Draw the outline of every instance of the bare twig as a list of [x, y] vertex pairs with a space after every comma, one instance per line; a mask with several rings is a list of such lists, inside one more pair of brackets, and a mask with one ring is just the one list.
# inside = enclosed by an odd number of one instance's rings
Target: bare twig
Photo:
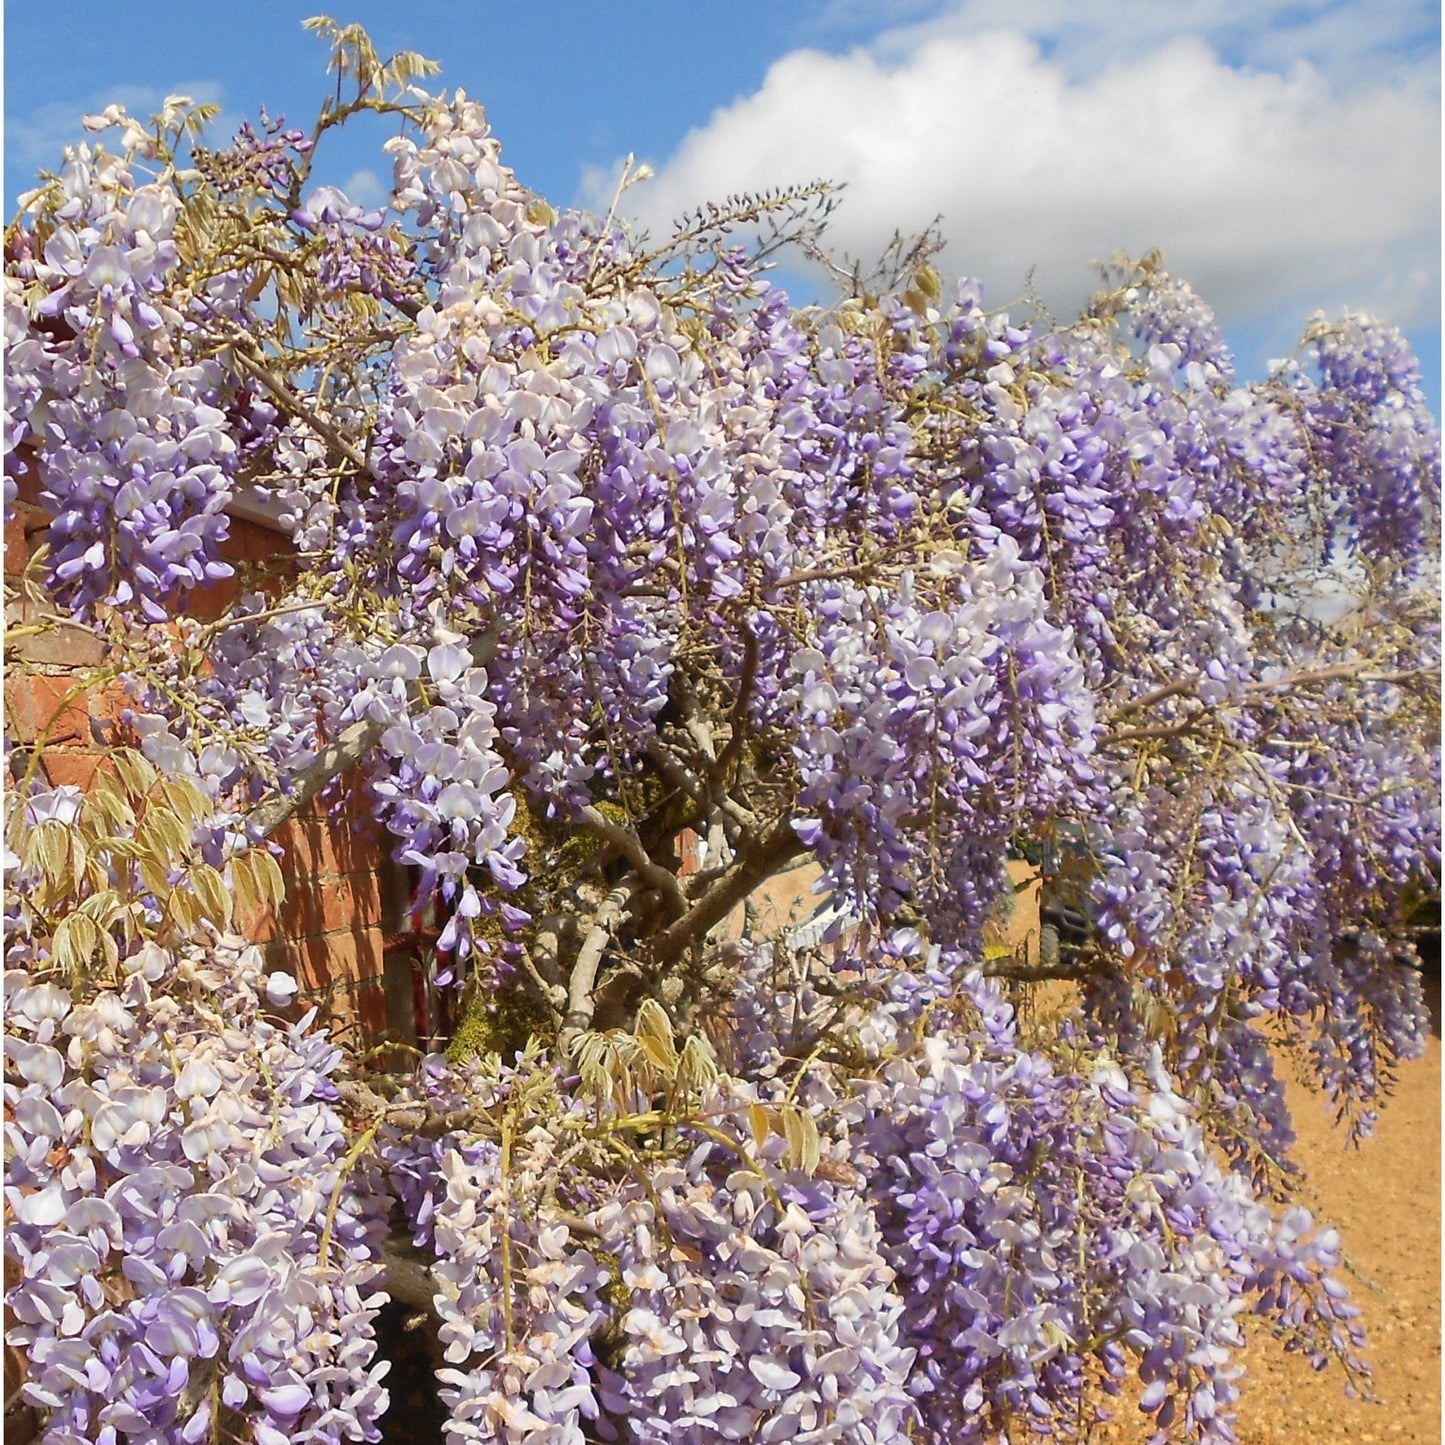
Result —
[[1314, 670], [1287, 675], [1277, 679], [1252, 683], [1245, 690], [1252, 695], [1268, 694], [1335, 680], [1352, 680], [1364, 683], [1406, 684], [1425, 677], [1438, 678], [1438, 668], [1420, 667], [1401, 670], [1373, 670], [1373, 665], [1368, 659], [1360, 662], [1334, 665]]
[[571, 1235], [597, 1240], [602, 1238], [601, 1231], [581, 1215], [568, 1212], [548, 1212], [547, 1223], [553, 1223], [565, 1226]]
[[1188, 694], [1193, 694], [1200, 681], [1200, 676], [1196, 675], [1190, 677], [1178, 679], [1122, 704], [1113, 713], [1113, 718], [1117, 720], [1133, 712], [1147, 709], [1172, 697]]
[[272, 370], [244, 349], [245, 344], [239, 336], [232, 352], [242, 367], [264, 386], [289, 414], [304, 422], [360, 473], [366, 470], [366, 458], [325, 419], [301, 400], [287, 383]]
[[[1286, 674], [1276, 679], [1261, 680], [1246, 684], [1242, 697], [1232, 696], [1223, 699], [1223, 706], [1237, 705], [1243, 700], [1263, 697], [1335, 680], [1351, 680], [1363, 683], [1407, 684], [1426, 676], [1438, 676], [1436, 669], [1416, 668], [1401, 670], [1379, 670], [1373, 659], [1363, 659], [1357, 662], [1336, 664], [1316, 669]], [[1122, 704], [1113, 711], [1112, 720], [1116, 722], [1131, 713], [1148, 709], [1169, 698], [1186, 696], [1196, 700], [1197, 687], [1205, 678], [1198, 674], [1176, 680]]]
[[1207, 714], [1197, 714], [1174, 725], [1129, 729], [1107, 733], [1098, 738], [1100, 745], [1106, 746], [1128, 742], [1162, 740], [1186, 735], [1199, 730], [1209, 720]]

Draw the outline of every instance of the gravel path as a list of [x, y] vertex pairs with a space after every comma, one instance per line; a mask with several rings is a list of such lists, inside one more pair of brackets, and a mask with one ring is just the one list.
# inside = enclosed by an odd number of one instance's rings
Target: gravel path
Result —
[[[1335, 1363], [1318, 1373], [1263, 1334], [1247, 1349], [1237, 1427], [1240, 1445], [1411, 1445], [1439, 1445], [1441, 1434], [1441, 1042], [1432, 1036], [1426, 1058], [1402, 1068], [1396, 1092], [1381, 1111], [1374, 1137], [1356, 1149], [1349, 1147], [1321, 1098], [1293, 1082], [1289, 1090], [1299, 1141], [1297, 1157], [1309, 1174], [1303, 1201], [1340, 1230], [1353, 1277], [1346, 1275], [1369, 1335], [1373, 1400], [1346, 1398], [1344, 1374]], [[1116, 1419], [1095, 1432], [1093, 1445], [1139, 1445], [1150, 1437], [1140, 1416], [1123, 1404]]]
[[1344, 1398], [1341, 1372], [1334, 1366], [1316, 1374], [1303, 1360], [1285, 1356], [1266, 1339], [1251, 1347], [1240, 1413], [1240, 1445], [1276, 1445], [1297, 1440], [1358, 1445], [1441, 1441], [1441, 1042], [1432, 1036], [1426, 1058], [1402, 1068], [1396, 1094], [1381, 1111], [1374, 1137], [1356, 1149], [1349, 1148], [1319, 1099], [1296, 1087], [1291, 1093], [1301, 1160], [1309, 1174], [1309, 1187], [1319, 1215], [1338, 1226], [1355, 1276], [1350, 1282], [1369, 1335], [1375, 1402]]

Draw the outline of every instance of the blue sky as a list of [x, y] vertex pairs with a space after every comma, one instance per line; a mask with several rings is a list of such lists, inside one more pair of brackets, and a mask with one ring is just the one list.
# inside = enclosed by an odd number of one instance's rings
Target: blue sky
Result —
[[[657, 179], [626, 194], [635, 221], [659, 233], [685, 207], [732, 192], [825, 175], [849, 184], [833, 233], [840, 250], [871, 258], [894, 233], [943, 217], [945, 270], [979, 276], [993, 304], [1020, 296], [1026, 280], [1056, 313], [1069, 315], [1091, 287], [1090, 262], [1153, 246], [1215, 306], [1247, 376], [1290, 348], [1312, 310], [1366, 309], [1402, 326], [1418, 348], [1437, 413], [1440, 400], [1440, 9], [1424, 0], [796, 0], [666, 3], [661, 0], [534, 0], [513, 4], [364, 1], [335, 14], [367, 25], [382, 53], [413, 48], [443, 63], [435, 82], [481, 98], [519, 178], [557, 203], [606, 204], [621, 157], [631, 151], [657, 168]], [[78, 117], [118, 100], [143, 116], [174, 91], [221, 103], [221, 135], [264, 106], [308, 125], [326, 85], [324, 48], [299, 26], [318, 1], [217, 6], [171, 0], [130, 7], [84, 0], [13, 1], [5, 6], [5, 193], [11, 200], [79, 134]], [[322, 173], [366, 201], [384, 198], [388, 172], [377, 127], [334, 144]]]

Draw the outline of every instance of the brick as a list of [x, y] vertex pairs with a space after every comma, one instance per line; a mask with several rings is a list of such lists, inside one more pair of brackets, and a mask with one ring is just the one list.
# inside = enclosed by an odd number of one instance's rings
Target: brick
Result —
[[66, 749], [55, 749], [46, 751], [42, 758], [41, 767], [52, 787], [75, 786], [87, 792], [94, 784], [98, 773], [105, 760], [105, 754], [101, 752], [88, 752]]
[[5, 678], [5, 720], [16, 742], [27, 743], [41, 741], [50, 746], [85, 746], [109, 742], [108, 731], [130, 701], [120, 684], [114, 682], [86, 689], [86, 673], [44, 673], [12, 668]]
[[92, 721], [103, 729], [103, 736], [107, 735], [119, 721], [123, 712], [135, 706], [135, 701], [119, 681], [107, 681], [99, 690], [92, 689], [89, 695], [89, 711]]
[[333, 841], [332, 830], [309, 813], [292, 817], [275, 830], [272, 838], [285, 850], [282, 865], [289, 893], [294, 885], [313, 887], [322, 878], [339, 876], [344, 870], [336, 848], [346, 846]]
[[3, 680], [6, 721], [12, 736], [19, 743], [43, 742], [53, 746], [85, 744], [91, 740], [88, 694], [72, 674], [49, 675], [11, 669]]
[[342, 981], [352, 982], [374, 976], [379, 982], [382, 971], [382, 942], [379, 929], [345, 929], [291, 942], [302, 971], [298, 978], [303, 987], [315, 991], [326, 991]]
[[388, 1025], [386, 992], [380, 980], [367, 980], [357, 987], [357, 1007], [366, 1039], [378, 1041], [386, 1034]]
[[268, 526], [248, 518], [239, 517], [233, 514], [229, 519], [228, 537], [222, 545], [222, 554], [230, 561], [263, 564], [273, 571], [293, 571], [291, 538], [278, 527]]
[[[100, 639], [82, 627], [51, 622], [28, 600], [7, 607], [5, 649], [9, 663], [24, 662], [47, 666], [92, 669], [100, 667], [105, 660], [105, 649]], [[33, 627], [43, 630], [18, 636], [17, 631]]]
[[274, 941], [283, 936], [274, 911], [263, 905], [256, 905], [245, 909], [237, 907], [233, 920], [234, 930], [253, 942], [269, 948]]
[[49, 522], [47, 514], [40, 508], [18, 501], [4, 516], [4, 572], [7, 577], [22, 575]]
[[295, 574], [296, 569], [289, 538], [280, 530], [232, 515], [229, 520], [229, 534], [219, 547], [219, 555], [236, 569], [232, 577], [188, 592], [182, 604], [187, 615], [210, 622], [222, 616], [243, 592], [258, 592], [277, 597], [286, 580]]
[[[346, 901], [349, 906], [347, 917], [354, 923], [364, 920], [368, 927], [379, 927], [382, 920], [382, 900], [380, 884], [375, 870], [368, 869], [347, 877]], [[339, 927], [340, 923], [330, 922], [327, 927]]]
[[264, 940], [257, 940], [262, 950], [266, 973], [281, 971], [296, 977], [297, 963], [290, 942], [282, 937], [277, 936]]
[[390, 1038], [414, 1046], [418, 1043], [416, 986], [416, 967], [411, 957], [389, 954], [385, 960], [383, 977], [387, 1031]]
[[339, 1039], [349, 1031], [357, 1035], [353, 1042], [371, 1045], [381, 1042], [386, 1030], [386, 999], [379, 933], [375, 930], [357, 929], [335, 932], [309, 939], [287, 940], [275, 955], [282, 966], [296, 978], [300, 987], [297, 1003], [303, 1007], [317, 1007], [321, 1018]]
[[3, 533], [4, 572], [7, 577], [18, 575], [23, 572], [30, 554], [23, 521], [19, 516], [7, 515], [4, 520]]
[[239, 598], [241, 589], [234, 577], [213, 582], [202, 588], [193, 588], [175, 603], [178, 611], [200, 622], [213, 622], [219, 620]]
[[41, 489], [39, 473], [33, 450], [28, 444], [23, 443], [6, 458], [6, 474], [16, 485], [18, 502], [38, 508]]
[[[329, 1034], [335, 1043], [355, 1055], [368, 1055], [374, 1059], [381, 1057], [380, 1052], [390, 1040], [386, 1030], [383, 993], [374, 987], [338, 1002], [326, 1019]], [[394, 1066], [405, 1067], [407, 1061], [400, 1058]]]
[[300, 938], [358, 927], [379, 925], [381, 916], [381, 898], [376, 874], [370, 870], [337, 877], [323, 877], [289, 890], [281, 912], [280, 927], [289, 936]]
[[344, 804], [336, 807], [333, 815], [319, 814], [311, 807], [289, 820], [276, 831], [275, 839], [287, 851], [282, 870], [286, 872], [289, 890], [292, 880], [313, 886], [319, 881], [367, 871], [375, 872], [386, 855], [378, 827], [354, 805]]

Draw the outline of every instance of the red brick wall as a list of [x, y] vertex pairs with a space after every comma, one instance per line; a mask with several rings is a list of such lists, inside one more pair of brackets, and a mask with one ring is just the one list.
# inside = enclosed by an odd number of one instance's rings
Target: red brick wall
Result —
[[302, 988], [300, 1003], [317, 1006], [341, 1042], [356, 1049], [377, 1044], [386, 1036], [388, 1025], [383, 930], [398, 931], [399, 919], [387, 918], [383, 890], [384, 872], [391, 867], [379, 828], [351, 798], [330, 813], [315, 804], [282, 826], [273, 837], [283, 848], [282, 868], [288, 890], [278, 918], [263, 925], [271, 941], [268, 959], [296, 977]]
[[[292, 972], [301, 986], [298, 1007], [317, 1006], [340, 1042], [356, 1048], [378, 1045], [388, 1034], [388, 1016], [383, 944], [383, 929], [398, 930], [397, 880], [385, 877], [391, 866], [385, 842], [363, 808], [349, 800], [330, 808], [318, 802], [277, 830], [286, 895], [278, 917], [259, 916], [238, 920], [247, 937], [265, 945], [270, 965]], [[34, 607], [21, 601], [6, 608], [5, 727], [13, 745], [31, 755], [39, 749], [38, 771], [53, 785], [90, 786], [104, 762], [113, 727], [126, 700], [118, 682], [104, 677], [105, 654], [97, 638], [80, 629], [59, 624], [29, 635], [27, 629], [42, 620]], [[223, 554], [237, 567], [237, 577], [189, 594], [189, 614], [209, 619], [222, 615], [243, 586], [261, 585], [285, 571], [286, 542], [277, 532], [254, 520], [232, 517]], [[13, 472], [21, 493], [4, 518], [4, 572], [8, 583], [22, 574], [47, 525], [33, 474], [23, 467]], [[415, 1037], [399, 1001], [407, 991], [392, 978], [391, 1036]]]

